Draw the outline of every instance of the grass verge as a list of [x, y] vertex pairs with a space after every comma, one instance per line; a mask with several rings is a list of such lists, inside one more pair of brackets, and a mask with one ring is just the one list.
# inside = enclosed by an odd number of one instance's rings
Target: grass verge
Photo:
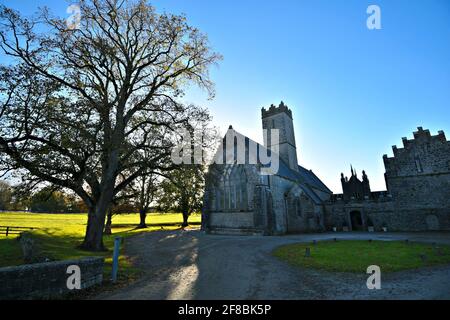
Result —
[[[428, 244], [399, 241], [346, 241], [342, 240], [337, 242], [331, 241], [318, 242], [315, 246], [313, 243], [302, 243], [287, 245], [276, 248], [273, 252], [274, 256], [294, 266], [308, 268], [337, 272], [344, 272], [365, 273], [368, 266], [375, 265], [379, 266], [383, 272], [393, 272], [424, 267], [446, 264], [450, 263], [450, 247], [442, 245], [435, 246]], [[305, 257], [306, 248], [310, 248], [311, 256]]]

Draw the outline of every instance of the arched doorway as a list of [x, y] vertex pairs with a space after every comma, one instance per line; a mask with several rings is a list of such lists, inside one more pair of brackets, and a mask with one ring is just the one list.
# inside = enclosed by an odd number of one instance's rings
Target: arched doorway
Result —
[[364, 229], [362, 215], [360, 211], [355, 211], [357, 210], [350, 212], [351, 230], [354, 231], [363, 231]]
[[438, 219], [436, 215], [428, 215], [426, 218], [426, 222], [428, 229], [428, 230], [432, 231], [436, 231], [440, 230], [439, 220]]

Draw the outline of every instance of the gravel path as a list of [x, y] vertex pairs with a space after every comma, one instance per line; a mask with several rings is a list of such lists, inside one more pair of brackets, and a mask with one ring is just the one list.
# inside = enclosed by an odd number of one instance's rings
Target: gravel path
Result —
[[126, 252], [145, 273], [142, 279], [127, 287], [114, 292], [100, 295], [97, 299], [236, 299], [427, 299], [450, 299], [450, 265], [446, 266], [407, 271], [382, 275], [382, 290], [368, 290], [366, 286], [367, 274], [332, 273], [328, 272], [294, 268], [271, 256], [271, 251], [279, 245], [316, 240], [349, 239], [404, 240], [450, 244], [450, 233], [380, 233], [372, 234], [364, 233], [314, 234], [277, 237], [251, 237], [206, 235], [199, 231], [148, 232], [126, 240]]

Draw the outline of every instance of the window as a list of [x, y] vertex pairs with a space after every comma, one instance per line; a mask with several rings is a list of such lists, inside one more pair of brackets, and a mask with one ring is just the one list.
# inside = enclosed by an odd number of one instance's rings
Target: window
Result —
[[231, 188], [231, 209], [235, 209], [237, 208], [236, 204], [237, 200], [236, 187], [234, 184]]
[[301, 217], [302, 216], [301, 203], [299, 198], [296, 198], [295, 203], [295, 211], [298, 217]]
[[215, 210], [220, 211], [222, 209], [221, 200], [221, 194], [220, 190], [217, 190], [216, 193], [216, 206]]
[[247, 181], [245, 172], [242, 165], [230, 165], [224, 172], [221, 180], [221, 184], [219, 188], [216, 193], [219, 200], [220, 206], [216, 206], [218, 211], [247, 211]]
[[223, 193], [224, 191], [224, 200], [223, 209], [226, 211], [229, 207], [229, 191], [228, 187], [225, 187]]
[[415, 159], [415, 161], [417, 172], [422, 173], [423, 171], [422, 165], [420, 160], [417, 156]]

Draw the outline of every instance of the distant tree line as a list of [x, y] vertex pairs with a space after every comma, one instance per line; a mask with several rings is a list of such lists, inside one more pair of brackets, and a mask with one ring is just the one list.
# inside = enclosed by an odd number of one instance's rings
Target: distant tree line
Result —
[[[171, 178], [162, 178], [159, 182], [153, 181], [147, 187], [151, 186], [151, 191], [144, 188], [138, 191], [140, 195], [135, 198], [129, 199], [114, 204], [109, 211], [110, 219], [109, 224], [113, 215], [135, 213], [141, 213], [140, 227], [146, 228], [146, 214], [150, 211], [154, 211], [160, 213], [181, 213], [183, 216], [184, 225], [187, 225], [187, 220], [191, 213], [201, 210], [202, 186], [199, 189], [196, 184], [202, 183], [202, 176], [199, 172], [197, 179], [191, 174], [187, 173], [184, 176], [181, 171], [176, 173], [172, 171]], [[34, 213], [86, 213], [88, 209], [80, 198], [73, 194], [60, 190], [56, 190], [50, 186], [45, 187], [37, 191], [32, 194], [24, 195], [17, 186], [13, 186], [6, 181], [0, 181], [0, 211], [26, 211]], [[181, 187], [180, 182], [181, 176], [185, 179], [193, 179], [191, 185], [189, 182], [188, 187]], [[191, 172], [194, 168], [188, 168]], [[144, 205], [141, 201], [145, 201]]]

